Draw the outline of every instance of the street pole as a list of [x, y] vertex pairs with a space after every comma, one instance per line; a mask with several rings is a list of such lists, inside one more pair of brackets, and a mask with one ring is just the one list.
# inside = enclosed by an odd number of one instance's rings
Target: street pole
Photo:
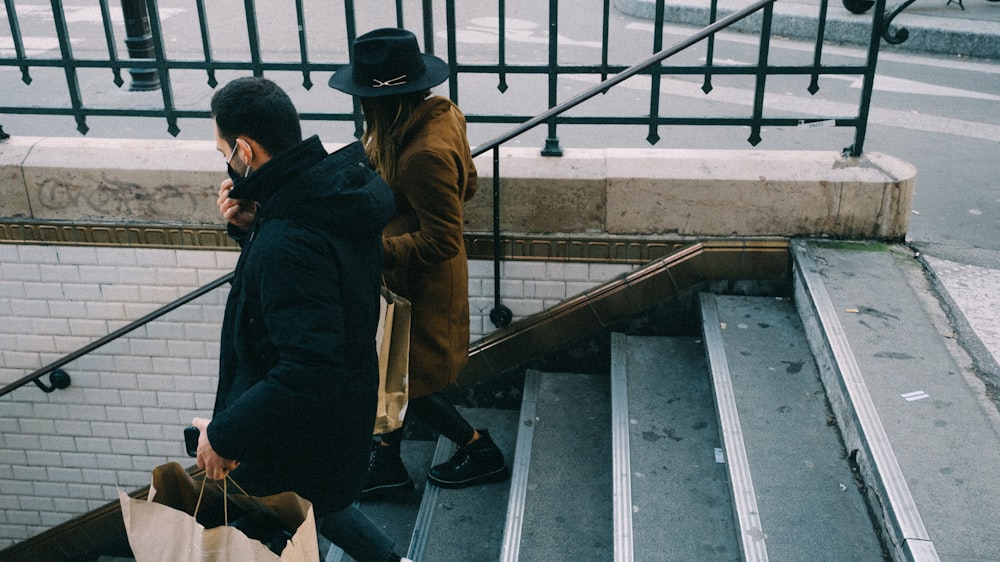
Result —
[[[122, 7], [124, 18], [126, 35], [125, 42], [130, 58], [143, 59], [155, 59], [155, 52], [153, 47], [151, 30], [147, 8], [144, 0], [122, 0]], [[153, 68], [143, 68], [141, 69], [128, 69], [132, 79], [129, 91], [148, 91], [160, 89], [160, 83], [157, 71]]]

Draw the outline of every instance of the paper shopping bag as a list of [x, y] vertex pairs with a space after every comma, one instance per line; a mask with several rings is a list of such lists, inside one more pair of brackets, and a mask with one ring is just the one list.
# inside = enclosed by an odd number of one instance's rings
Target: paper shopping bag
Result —
[[404, 419], [408, 397], [408, 371], [409, 361], [411, 304], [408, 300], [392, 292], [383, 284], [380, 302], [380, 314], [376, 340], [379, 362], [379, 389], [374, 434], [379, 435], [391, 432], [401, 427]]
[[132, 498], [119, 489], [119, 496], [128, 540], [137, 562], [155, 561], [170, 562], [319, 562], [319, 550], [313, 509], [310, 502], [291, 492], [262, 497], [249, 496], [214, 481], [196, 482], [178, 463], [168, 463], [155, 468], [147, 500]]

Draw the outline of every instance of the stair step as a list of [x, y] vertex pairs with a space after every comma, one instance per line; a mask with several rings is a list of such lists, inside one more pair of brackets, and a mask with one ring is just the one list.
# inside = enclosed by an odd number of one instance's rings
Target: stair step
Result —
[[[789, 299], [705, 295], [703, 309], [715, 306], [715, 314], [703, 313], [707, 330], [717, 328], [722, 340], [751, 478], [768, 557], [778, 560], [878, 560], [883, 552], [838, 433], [807, 339], [793, 303]], [[714, 315], [716, 326], [708, 326]]]
[[719, 435], [704, 347], [698, 338], [631, 336], [612, 334], [613, 425], [616, 441], [616, 481], [631, 491], [616, 492], [616, 527], [625, 531], [616, 533], [616, 540], [627, 541], [631, 537], [631, 544], [616, 545], [616, 560], [736, 560], [739, 555], [725, 466], [717, 462], [716, 450], [719, 446]]
[[[457, 490], [440, 488], [430, 484], [425, 485], [419, 513], [417, 514], [407, 556], [415, 561], [454, 560], [498, 560], [500, 553], [504, 521], [510, 490], [510, 479], [503, 482], [484, 484]], [[514, 449], [517, 436], [518, 414], [515, 410], [459, 408], [463, 414], [476, 429], [489, 429], [491, 437], [504, 454], [508, 467], [512, 466]], [[443, 437], [438, 440], [433, 461], [421, 468], [425, 472], [433, 464], [446, 461], [456, 450], [455, 445]]]
[[963, 560], [1000, 560], [1000, 534], [996, 533], [1000, 499], [1000, 417], [964, 356], [951, 341], [950, 329], [939, 303], [921, 297], [932, 292], [919, 262], [909, 253], [882, 246], [833, 246], [796, 240], [791, 247], [795, 263], [796, 299], [810, 332], [816, 357], [827, 365], [823, 372], [844, 381], [841, 402], [849, 424], [844, 440], [860, 451], [859, 460], [873, 495], [883, 507], [886, 533], [901, 559], [938, 560], [940, 555]]
[[613, 535], [611, 511], [612, 487], [608, 469], [611, 465], [610, 386], [608, 376], [565, 373], [544, 373], [530, 369], [525, 376], [525, 402], [536, 405], [534, 419], [521, 420], [518, 441], [518, 456], [513, 482], [507, 528], [521, 533], [504, 537], [504, 550], [500, 560], [608, 560], [612, 559]]

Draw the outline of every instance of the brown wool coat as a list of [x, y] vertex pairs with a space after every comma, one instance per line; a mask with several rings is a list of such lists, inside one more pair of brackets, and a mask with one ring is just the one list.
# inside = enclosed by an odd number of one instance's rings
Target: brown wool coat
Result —
[[467, 361], [470, 335], [469, 324], [468, 268], [463, 235], [463, 203], [473, 196], [477, 188], [477, 175], [466, 134], [466, 121], [459, 108], [446, 98], [435, 96], [425, 100], [403, 126], [403, 144], [396, 179], [390, 184], [395, 195], [396, 213], [383, 231], [385, 254], [385, 278], [390, 289], [408, 298], [412, 304], [410, 367], [410, 398], [416, 398], [439, 391], [454, 382]]

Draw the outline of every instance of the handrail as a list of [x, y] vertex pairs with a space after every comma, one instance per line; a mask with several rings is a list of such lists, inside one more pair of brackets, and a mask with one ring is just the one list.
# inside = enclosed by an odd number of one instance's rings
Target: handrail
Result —
[[188, 294], [181, 297], [146, 315], [67, 355], [0, 389], [0, 397], [10, 393], [29, 383], [34, 383], [44, 390], [46, 389], [38, 379], [47, 374], [54, 371], [76, 359], [93, 351], [142, 326], [155, 319], [168, 313], [193, 300], [202, 296], [228, 282], [233, 279], [235, 273], [231, 272]]
[[[509, 326], [513, 318], [513, 312], [501, 302], [500, 289], [500, 256], [502, 249], [499, 208], [500, 207], [499, 150], [500, 145], [563, 113], [601, 93], [605, 93], [611, 88], [654, 65], [688, 48], [762, 9], [772, 9], [775, 0], [761, 0], [742, 9], [701, 29], [697, 32], [667, 48], [586, 90], [570, 99], [555, 106], [507, 132], [473, 149], [472, 156], [476, 157], [490, 150], [493, 151], [493, 217], [494, 307], [490, 312], [490, 318], [494, 325], [501, 329]], [[543, 150], [542, 155], [552, 155], [549, 151]]]

